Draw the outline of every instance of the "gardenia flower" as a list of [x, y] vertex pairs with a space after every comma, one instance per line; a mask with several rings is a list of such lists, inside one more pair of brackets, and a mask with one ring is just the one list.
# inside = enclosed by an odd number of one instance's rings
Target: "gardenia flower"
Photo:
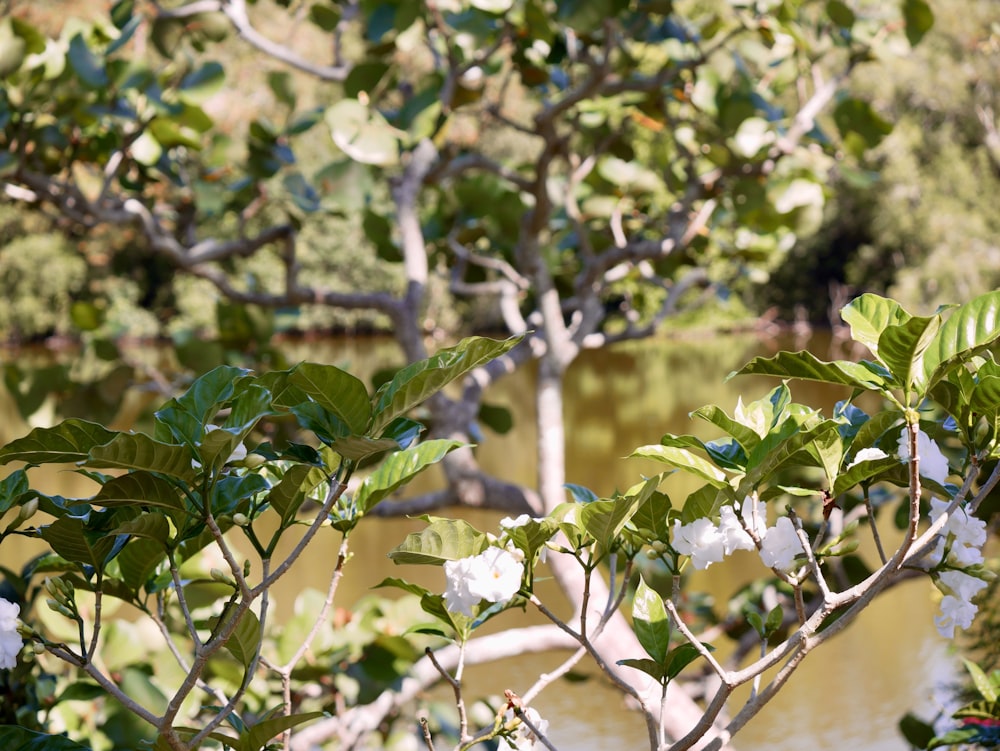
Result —
[[780, 517], [774, 527], [769, 528], [762, 541], [760, 556], [766, 566], [788, 571], [794, 564], [794, 559], [797, 554], [804, 552], [802, 545], [791, 519], [787, 517]]
[[725, 547], [725, 540], [719, 529], [707, 518], [699, 518], [689, 524], [682, 525], [679, 519], [675, 521], [673, 533], [673, 547], [680, 554], [690, 556], [694, 568], [700, 570], [705, 569], [713, 563], [723, 560], [726, 552]]
[[[536, 735], [523, 721], [515, 731], [513, 738], [514, 748], [518, 751], [532, 751], [536, 745], [541, 746]], [[549, 725], [548, 721], [543, 719], [535, 709], [529, 707], [523, 710], [524, 715], [540, 733], [545, 734]], [[507, 710], [505, 719], [509, 723], [515, 716], [513, 710]]]
[[935, 625], [939, 633], [944, 637], [949, 639], [954, 637], [954, 631], [956, 627], [966, 629], [970, 627], [978, 610], [976, 605], [951, 595], [947, 595], [942, 598], [941, 605], [941, 614], [935, 616]]
[[23, 646], [23, 640], [17, 630], [18, 626], [18, 618], [20, 609], [19, 605], [0, 597], [0, 669], [11, 669], [16, 667], [18, 654]]
[[[920, 464], [920, 472], [921, 476], [941, 484], [945, 483], [950, 471], [947, 459], [941, 451], [937, 443], [921, 430], [918, 435], [917, 448]], [[899, 455], [902, 461], [908, 462], [910, 458], [908, 428], [904, 427], [899, 439]]]
[[752, 530], [759, 540], [766, 535], [766, 504], [761, 501], [754, 502], [752, 498], [748, 496], [742, 505], [742, 524], [736, 515], [736, 511], [741, 510], [741, 505], [735, 502], [733, 507], [725, 506], [720, 510], [720, 518], [719, 531], [722, 536], [726, 556], [737, 550], [755, 550], [755, 542], [746, 529]]
[[444, 596], [446, 609], [473, 618], [472, 608], [484, 600], [495, 603], [509, 601], [520, 588], [524, 567], [508, 550], [492, 547], [478, 555], [446, 562], [444, 568], [447, 582]]
[[[945, 549], [948, 548], [948, 563], [956, 567], [964, 567], [983, 563], [982, 548], [987, 538], [986, 523], [982, 520], [970, 515], [963, 506], [958, 506], [951, 515], [943, 530], [935, 548], [926, 558], [931, 567], [940, 564], [944, 558]], [[930, 518], [932, 522], [936, 521], [950, 505], [950, 501], [931, 498], [930, 505]]]

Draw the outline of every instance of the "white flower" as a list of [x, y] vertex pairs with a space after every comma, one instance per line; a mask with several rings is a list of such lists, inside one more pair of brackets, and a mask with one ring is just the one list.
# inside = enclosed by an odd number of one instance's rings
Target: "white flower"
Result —
[[970, 601], [976, 594], [987, 586], [988, 582], [959, 570], [946, 570], [939, 573], [937, 577], [937, 584], [944, 594], [953, 596], [963, 600]]
[[887, 458], [888, 454], [876, 447], [868, 447], [860, 450], [856, 453], [852, 462], [848, 465], [847, 470], [862, 462], [872, 461]]
[[[751, 529], [758, 539], [763, 539], [766, 533], [766, 504], [761, 501], [755, 501], [753, 497], [747, 496], [742, 505], [735, 502], [733, 507], [724, 506], [720, 511], [720, 518], [719, 531], [722, 537], [726, 555], [730, 554], [736, 550], [752, 550], [756, 547], [753, 539], [747, 531]], [[742, 524], [735, 514], [736, 510], [741, 510]]]
[[500, 527], [503, 529], [511, 529], [525, 525], [532, 521], [532, 517], [525, 513], [515, 518], [506, 517], [500, 521]]
[[[230, 464], [245, 459], [248, 453], [247, 449], [244, 443], [240, 442], [235, 448], [231, 454], [227, 459], [225, 464]], [[214, 431], [220, 429], [219, 426], [212, 424], [205, 425], [206, 434]], [[197, 469], [201, 467], [200, 463], [198, 466], [193, 468]], [[192, 462], [193, 466], [196, 462]]]
[[[918, 435], [917, 448], [920, 464], [920, 472], [921, 476], [944, 485], [950, 472], [948, 461], [940, 449], [937, 443], [921, 430]], [[906, 462], [910, 460], [908, 427], [904, 427], [899, 439], [899, 455], [902, 461]]]
[[802, 545], [791, 520], [787, 517], [780, 517], [774, 527], [769, 528], [762, 541], [760, 556], [766, 566], [788, 571], [794, 564], [794, 559], [797, 554], [804, 552]]
[[[512, 740], [517, 751], [532, 751], [538, 744], [540, 748], [543, 744], [538, 742], [538, 738], [528, 726], [522, 722], [515, 731]], [[541, 734], [546, 734], [549, 725], [548, 721], [543, 719], [535, 709], [529, 707], [523, 710], [524, 715]], [[515, 715], [513, 710], [508, 710], [504, 719], [508, 722], [512, 721]]]
[[16, 667], [18, 654], [23, 646], [23, 641], [17, 630], [20, 609], [19, 605], [0, 597], [0, 669], [10, 669]]
[[721, 532], [708, 518], [700, 518], [686, 525], [682, 525], [679, 519], [675, 521], [673, 533], [673, 547], [680, 554], [690, 556], [694, 568], [699, 570], [705, 569], [713, 563], [723, 560], [725, 553], [725, 541]]
[[446, 562], [444, 568], [447, 581], [444, 601], [448, 610], [473, 617], [472, 608], [482, 600], [498, 603], [511, 599], [520, 588], [524, 567], [509, 551], [500, 548], [492, 547], [478, 555]]
[[[970, 515], [963, 506], [958, 506], [950, 516], [933, 551], [927, 557], [928, 565], [935, 566], [942, 562], [946, 547], [949, 551], [948, 562], [958, 568], [983, 563], [982, 548], [987, 538], [986, 523], [982, 520]], [[949, 508], [950, 502], [932, 497], [930, 503], [930, 518], [933, 523]]]
[[978, 609], [976, 605], [951, 595], [947, 595], [942, 598], [941, 605], [941, 614], [935, 616], [935, 625], [940, 634], [946, 638], [953, 638], [955, 627], [966, 629], [970, 627]]

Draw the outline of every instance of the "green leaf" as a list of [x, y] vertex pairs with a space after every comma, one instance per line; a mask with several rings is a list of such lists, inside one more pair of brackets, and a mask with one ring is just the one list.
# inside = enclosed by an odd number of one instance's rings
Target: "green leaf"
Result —
[[691, 416], [703, 419], [715, 425], [734, 438], [748, 453], [759, 443], [760, 437], [754, 430], [734, 420], [722, 409], [715, 405], [706, 405], [694, 411]]
[[[670, 680], [674, 679], [685, 667], [702, 655], [696, 646], [690, 643], [683, 643], [671, 650], [666, 659], [664, 673], [666, 678]], [[714, 649], [710, 644], [703, 644], [701, 645], [710, 651]]]
[[521, 337], [514, 337], [504, 340], [497, 340], [481, 337], [470, 337], [462, 340], [454, 347], [443, 349], [427, 359], [409, 365], [399, 370], [390, 381], [378, 389], [375, 398], [375, 414], [371, 432], [376, 435], [391, 422], [439, 391], [451, 382], [472, 370], [504, 354], [520, 342]]
[[736, 491], [736, 497], [741, 498], [752, 492], [763, 479], [769, 476], [796, 454], [813, 444], [826, 444], [830, 439], [829, 433], [833, 433], [839, 437], [836, 421], [826, 420], [808, 429], [802, 429], [795, 425], [788, 429], [793, 432], [774, 434], [760, 444], [748, 461], [748, 470]]
[[642, 659], [630, 659], [618, 660], [616, 664], [633, 668], [649, 675], [659, 682], [663, 683], [664, 673], [663, 665], [653, 660], [644, 658]]
[[903, 12], [906, 29], [906, 36], [911, 46], [916, 46], [933, 26], [935, 21], [933, 12], [926, 0], [903, 0]]
[[340, 20], [341, 16], [339, 8], [330, 7], [321, 3], [315, 3], [310, 7], [309, 14], [310, 21], [324, 31], [329, 32], [335, 31]]
[[144, 537], [132, 539], [122, 550], [116, 558], [117, 563], [123, 579], [130, 588], [136, 592], [142, 587], [147, 585], [160, 564], [166, 557], [165, 549], [161, 543]]
[[896, 380], [908, 391], [915, 387], [921, 394], [925, 386], [925, 375], [923, 367], [923, 355], [941, 325], [941, 316], [913, 317], [901, 324], [887, 326], [879, 337], [878, 350], [878, 357], [885, 364]]
[[122, 534], [137, 538], [149, 539], [159, 543], [165, 547], [170, 531], [169, 523], [166, 516], [159, 512], [141, 513], [135, 518], [125, 521], [108, 534], [113, 535], [118, 535]]
[[376, 471], [362, 482], [354, 498], [360, 513], [364, 514], [382, 500], [404, 485], [427, 467], [438, 462], [451, 451], [457, 448], [469, 445], [460, 441], [448, 439], [434, 439], [390, 455]]
[[838, 497], [858, 485], [878, 477], [886, 471], [895, 467], [900, 464], [898, 457], [890, 456], [882, 459], [861, 462], [851, 467], [845, 472], [837, 477], [832, 489], [832, 496]]
[[104, 65], [94, 54], [87, 45], [82, 35], [78, 33], [71, 38], [67, 55], [70, 65], [84, 84], [91, 89], [98, 89], [108, 86], [109, 80]]
[[115, 536], [87, 531], [84, 521], [79, 518], [66, 516], [55, 520], [51, 524], [40, 527], [39, 535], [51, 546], [54, 551], [67, 560], [93, 567], [99, 570], [103, 569], [105, 560], [114, 548], [116, 540]]
[[996, 702], [998, 698], [997, 688], [983, 670], [976, 664], [967, 659], [963, 658], [962, 661], [966, 669], [970, 675], [976, 688], [984, 699], [990, 702]]
[[176, 477], [187, 482], [193, 481], [196, 476], [190, 451], [186, 446], [159, 442], [142, 433], [119, 433], [107, 444], [93, 448], [85, 464], [97, 468], [118, 468], [149, 471]]
[[30, 730], [17, 726], [0, 726], [0, 746], [6, 751], [91, 751], [90, 747], [72, 741], [62, 735], [50, 735]]
[[[224, 646], [245, 668], [249, 668], [260, 645], [261, 634], [260, 623], [255, 613], [251, 610], [246, 610], [240, 618], [239, 622]], [[223, 622], [228, 616], [225, 610], [222, 617]]]
[[262, 721], [249, 727], [246, 732], [240, 734], [244, 742], [244, 751], [260, 751], [273, 738], [288, 729], [298, 726], [311, 720], [326, 716], [326, 712], [318, 711], [276, 717]]
[[952, 367], [978, 353], [1000, 338], [1000, 290], [980, 296], [952, 311], [928, 346], [924, 354], [923, 363], [926, 384], [929, 388], [946, 375]]
[[954, 746], [967, 744], [975, 742], [981, 731], [978, 727], [968, 726], [963, 728], [947, 732], [943, 735], [934, 737], [926, 747], [929, 751], [932, 749], [944, 746]]
[[442, 565], [445, 561], [456, 560], [476, 555], [484, 551], [489, 545], [486, 535], [477, 530], [464, 520], [423, 517], [430, 524], [419, 533], [410, 533], [402, 543], [389, 553], [389, 558], [398, 564], [421, 564]]
[[22, 438], [14, 440], [0, 450], [0, 465], [13, 461], [22, 461], [30, 464], [63, 463], [79, 462], [85, 460], [93, 448], [108, 443], [118, 434], [98, 424], [73, 418], [65, 421], [51, 428], [36, 428]]
[[288, 526], [295, 518], [297, 511], [308, 495], [324, 477], [322, 472], [313, 473], [314, 468], [307, 465], [297, 464], [290, 467], [275, 486], [270, 491], [267, 496], [267, 500], [270, 505], [280, 516], [282, 528]]
[[653, 493], [644, 502], [640, 504], [630, 521], [634, 527], [651, 535], [651, 540], [659, 540], [663, 542], [670, 542], [670, 531], [668, 515], [671, 509], [671, 501], [667, 495], [658, 491]]
[[21, 496], [29, 491], [30, 487], [27, 472], [23, 469], [18, 469], [10, 474], [0, 482], [0, 515], [8, 511]]
[[636, 449], [630, 456], [653, 459], [678, 468], [701, 477], [717, 488], [725, 488], [729, 486], [725, 473], [706, 460], [683, 448], [659, 445], [647, 445]]
[[640, 506], [648, 500], [662, 480], [662, 475], [656, 475], [635, 486], [621, 496], [613, 499], [601, 500], [586, 504], [579, 512], [582, 525], [590, 535], [608, 549], [615, 547], [615, 540]]
[[164, 509], [169, 512], [180, 527], [181, 515], [190, 513], [185, 506], [176, 486], [161, 477], [146, 471], [137, 471], [108, 480], [97, 495], [88, 501], [93, 505], [109, 507], [122, 506], [139, 506]]
[[671, 636], [671, 623], [662, 599], [659, 594], [649, 587], [641, 576], [634, 596], [632, 610], [633, 628], [640, 643], [652, 659], [661, 665], [665, 664]]
[[311, 363], [302, 363], [293, 369], [289, 375], [289, 382], [311, 398], [318, 404], [345, 423], [352, 434], [362, 435], [366, 433], [371, 417], [371, 405], [368, 393], [364, 383], [354, 376], [334, 366]]
[[360, 163], [388, 167], [395, 165], [399, 160], [399, 139], [403, 134], [388, 124], [382, 115], [374, 111], [355, 99], [346, 98], [336, 103], [325, 112], [325, 119], [331, 131], [332, 139], [337, 147], [353, 160]]
[[688, 495], [683, 506], [680, 519], [683, 524], [688, 524], [698, 519], [716, 516], [720, 506], [716, 504], [719, 494], [712, 485], [706, 485]]
[[871, 293], [865, 293], [852, 301], [841, 310], [841, 317], [850, 326], [852, 338], [867, 347], [873, 355], [878, 356], [879, 339], [886, 328], [891, 325], [901, 325], [911, 318], [910, 314], [903, 309], [897, 302]]
[[727, 379], [737, 375], [758, 374], [844, 385], [869, 391], [874, 390], [884, 391], [891, 386], [891, 374], [879, 365], [865, 361], [858, 363], [847, 361], [824, 362], [818, 359], [811, 352], [802, 351], [798, 352], [781, 352], [771, 358], [757, 357], [752, 360], [741, 369], [730, 374]]

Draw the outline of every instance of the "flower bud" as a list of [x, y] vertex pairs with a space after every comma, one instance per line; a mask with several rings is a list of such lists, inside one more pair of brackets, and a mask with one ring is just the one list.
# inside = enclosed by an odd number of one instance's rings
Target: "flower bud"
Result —
[[249, 524], [249, 518], [245, 514], [241, 513], [235, 513], [232, 518], [233, 523], [238, 526], [243, 527]]
[[23, 504], [20, 508], [18, 516], [18, 521], [23, 522], [29, 520], [37, 512], [39, 503], [37, 497], [36, 497]]
[[213, 567], [210, 571], [210, 575], [212, 579], [218, 582], [229, 584], [233, 583], [230, 578], [225, 572], [218, 568]]
[[266, 462], [266, 458], [256, 453], [249, 453], [242, 461], [243, 466], [250, 469], [254, 469], [260, 466]]

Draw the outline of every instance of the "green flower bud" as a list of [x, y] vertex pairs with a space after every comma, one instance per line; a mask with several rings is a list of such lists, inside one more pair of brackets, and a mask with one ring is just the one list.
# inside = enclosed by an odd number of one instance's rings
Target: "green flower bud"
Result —
[[18, 521], [23, 522], [29, 520], [37, 512], [39, 503], [37, 497], [36, 497], [23, 504], [20, 508], [18, 516]]
[[249, 524], [249, 518], [245, 514], [239, 513], [235, 513], [232, 518], [233, 523], [238, 526], [243, 527]]

